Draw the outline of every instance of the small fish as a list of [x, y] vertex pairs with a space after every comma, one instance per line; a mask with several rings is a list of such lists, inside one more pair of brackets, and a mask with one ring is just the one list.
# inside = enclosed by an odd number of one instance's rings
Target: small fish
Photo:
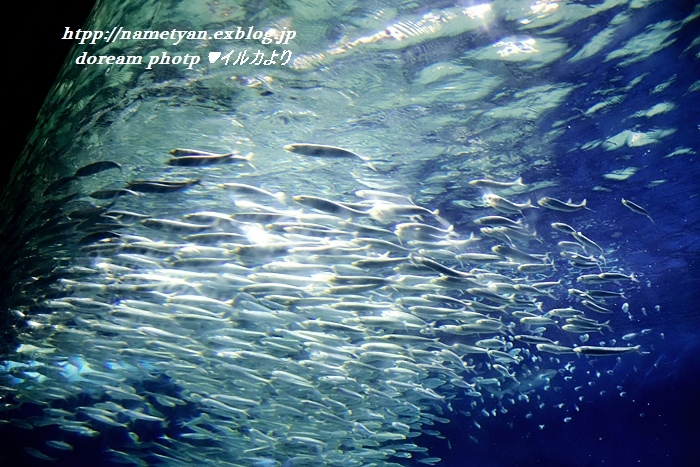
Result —
[[598, 313], [602, 313], [606, 314], [614, 312], [613, 311], [598, 304], [592, 301], [586, 300], [582, 300], [581, 304], [593, 311]]
[[588, 283], [601, 283], [609, 281], [630, 280], [634, 282], [639, 282], [634, 273], [627, 275], [621, 273], [611, 272], [595, 274], [588, 274], [577, 277], [577, 282]]
[[292, 436], [287, 438], [287, 441], [291, 443], [297, 443], [318, 448], [324, 448], [326, 444], [322, 441], [314, 438], [301, 436]]
[[64, 177], [59, 179], [52, 183], [47, 187], [43, 193], [44, 196], [46, 196], [54, 194], [62, 189], [66, 186], [77, 178], [74, 175], [69, 177]]
[[526, 242], [533, 240], [536, 240], [542, 242], [538, 237], [536, 232], [530, 232], [523, 229], [508, 227], [510, 226], [498, 226], [494, 227], [484, 227], [480, 228], [480, 232], [488, 236], [506, 241], [507, 243], [512, 244], [512, 240], [516, 240]]
[[607, 272], [599, 274], [599, 277], [604, 280], [630, 280], [633, 282], [639, 282], [634, 273], [627, 275], [621, 273], [613, 272]]
[[496, 338], [491, 338], [489, 339], [484, 339], [480, 340], [475, 343], [476, 346], [484, 348], [497, 350], [506, 348], [506, 344], [504, 340]]
[[260, 195], [264, 197], [268, 197], [276, 200], [284, 204], [285, 198], [285, 193], [280, 192], [273, 193], [258, 187], [253, 186], [240, 183], [225, 183], [219, 186], [229, 190], [233, 191], [237, 193], [251, 195]]
[[535, 208], [531, 203], [531, 199], [524, 203], [515, 203], [500, 196], [491, 193], [483, 195], [484, 202], [498, 211], [507, 214], [520, 214], [524, 209]]
[[544, 197], [538, 200], [538, 205], [554, 210], [565, 212], [573, 212], [582, 209], [588, 209], [586, 206], [586, 201], [585, 199], [579, 204], [573, 204], [570, 198], [566, 203], [554, 198]]
[[445, 275], [445, 276], [452, 277], [462, 278], [463, 277], [471, 277], [471, 275], [462, 271], [458, 271], [443, 265], [438, 262], [426, 257], [416, 256], [418, 257], [412, 257], [414, 261], [428, 268]]
[[507, 368], [502, 365], [498, 364], [494, 364], [493, 363], [492, 368], [497, 371], [503, 376], [507, 378], [509, 378], [517, 382], [514, 371], [513, 373], [509, 372]]
[[547, 338], [541, 336], [529, 335], [515, 335], [514, 338], [516, 340], [528, 344], [552, 344], [556, 345], [555, 342]]
[[178, 181], [154, 180], [133, 181], [127, 184], [127, 190], [142, 193], [169, 193], [183, 190], [189, 187], [200, 183], [199, 179], [190, 179], [192, 180]]
[[567, 332], [583, 334], [585, 333], [598, 332], [602, 333], [602, 329], [598, 327], [580, 325], [576, 324], [567, 324], [563, 326], [562, 325], [561, 329]]
[[570, 252], [573, 253], [585, 251], [582, 245], [578, 243], [569, 241], [561, 241], [557, 243], [558, 247], [566, 252]]
[[357, 158], [361, 160], [373, 171], [378, 171], [371, 163], [369, 159], [347, 149], [335, 146], [314, 144], [310, 143], [296, 143], [284, 146], [284, 150], [294, 153], [307, 156], [330, 158]]
[[471, 263], [469, 262], [480, 263], [485, 263], [498, 261], [502, 260], [502, 256], [493, 254], [471, 253], [463, 253], [455, 256], [456, 261]]
[[584, 248], [588, 247], [589, 249], [593, 249], [598, 251], [601, 255], [604, 254], [604, 250], [600, 246], [590, 239], [585, 236], [580, 232], [574, 232], [572, 235], [576, 241], [580, 243]]
[[335, 214], [347, 214], [366, 215], [366, 212], [348, 207], [339, 202], [329, 200], [318, 197], [301, 195], [299, 196], [294, 196], [293, 200], [298, 203], [320, 211]]
[[548, 311], [544, 316], [551, 316], [559, 318], [568, 318], [585, 315], [583, 311], [572, 308], [557, 308]]
[[539, 316], [534, 316], [532, 317], [524, 317], [520, 318], [520, 323], [525, 324], [536, 326], [544, 326], [554, 324], [553, 320], [547, 317]]
[[129, 222], [149, 218], [150, 216], [142, 214], [129, 211], [119, 210], [111, 210], [101, 215], [101, 216], [118, 220], [124, 222]]
[[478, 225], [491, 226], [506, 226], [517, 229], [518, 228], [522, 228], [522, 219], [519, 219], [516, 221], [500, 216], [483, 216], [485, 217], [478, 218], [474, 220], [474, 223]]
[[99, 161], [101, 162], [96, 162], [83, 167], [77, 170], [75, 174], [76, 177], [83, 177], [95, 174], [104, 171], [112, 169], [121, 169], [121, 165], [114, 162], [108, 161]]
[[411, 197], [383, 191], [377, 190], [359, 190], [354, 193], [360, 197], [366, 199], [376, 200], [383, 201], [400, 204], [413, 204]]
[[553, 262], [551, 263], [546, 263], [540, 264], [532, 263], [520, 264], [517, 269], [520, 272], [528, 273], [545, 272], [555, 269]]
[[535, 255], [529, 254], [508, 246], [504, 245], [498, 245], [493, 247], [492, 246], [492, 251], [497, 254], [507, 258], [514, 262], [531, 263], [545, 262], [547, 259], [547, 257], [542, 255]]
[[[595, 320], [582, 316], [575, 316], [566, 319], [567, 325], [572, 326], [579, 328], [583, 328], [587, 329], [592, 332], [598, 331], [602, 333], [602, 328], [612, 332], [612, 328], [610, 325], [610, 320], [601, 323]], [[562, 326], [562, 329], [566, 330], [566, 326]]]
[[492, 180], [484, 179], [479, 179], [470, 181], [469, 185], [478, 187], [487, 188], [502, 188], [521, 187], [525, 187], [522, 181], [522, 177], [520, 177], [514, 181], [510, 182], [501, 182]]
[[605, 328], [609, 330], [613, 330], [609, 325], [610, 320], [603, 322], [602, 323], [593, 319], [584, 317], [582, 314], [578, 316], [574, 316], [566, 319], [567, 324], [572, 324], [580, 326], [585, 326], [597, 328], [601, 329]]
[[57, 460], [54, 458], [50, 457], [38, 450], [30, 447], [24, 447], [25, 451], [30, 455], [36, 458], [47, 461], [51, 462]]
[[574, 349], [567, 347], [554, 344], [544, 343], [539, 343], [535, 345], [539, 351], [556, 354], [562, 354], [573, 353]]
[[638, 214], [646, 216], [650, 220], [651, 220], [653, 224], [654, 222], [648, 211], [643, 208], [640, 206], [630, 201], [623, 198], [621, 201], [623, 205], [632, 211]]
[[413, 238], [426, 240], [435, 239], [443, 239], [454, 234], [454, 228], [451, 224], [447, 229], [442, 229], [429, 225], [416, 222], [409, 222], [395, 225], [394, 232], [398, 238], [404, 240], [404, 239]]
[[574, 234], [577, 232], [576, 229], [564, 223], [555, 222], [550, 225], [554, 229], [564, 233]]
[[112, 199], [120, 196], [129, 195], [138, 195], [137, 191], [133, 191], [128, 189], [108, 189], [104, 190], [99, 190], [92, 193], [89, 196], [94, 199]]
[[355, 157], [364, 160], [363, 158], [356, 153], [340, 147], [326, 145], [299, 143], [291, 144], [284, 146], [284, 150], [294, 153], [308, 156], [338, 158], [348, 157], [352, 158]]
[[555, 282], [553, 281], [536, 283], [532, 283], [531, 286], [540, 291], [546, 291], [550, 289], [558, 286], [561, 285], [561, 279], [559, 279], [559, 280]]
[[110, 231], [98, 231], [100, 232], [95, 232], [81, 238], [78, 243], [80, 245], [86, 245], [94, 243], [109, 238], [119, 238], [120, 236], [118, 233]]
[[167, 219], [149, 218], [141, 221], [141, 224], [149, 228], [176, 232], [195, 233], [204, 231], [211, 228], [212, 224], [200, 224], [177, 221]]
[[428, 458], [423, 458], [418, 460], [417, 462], [420, 463], [429, 465], [433, 465], [438, 464], [441, 460], [441, 458], [437, 457], [426, 457]]
[[175, 148], [168, 152], [175, 157], [201, 156], [224, 156], [232, 153], [225, 154], [221, 154], [204, 151], [193, 149], [189, 149]]
[[587, 346], [580, 346], [573, 349], [576, 353], [580, 355], [603, 356], [609, 356], [635, 352], [641, 353], [640, 350], [640, 345], [628, 347], [609, 347]]
[[66, 442], [62, 441], [53, 440], [49, 440], [45, 442], [49, 446], [53, 448], [66, 451], [70, 451], [73, 450], [73, 446]]
[[424, 207], [412, 204], [405, 205], [401, 205], [385, 202], [378, 202], [367, 212], [371, 218], [379, 222], [384, 223], [391, 222], [397, 218], [429, 215], [434, 217], [438, 222], [446, 227], [450, 224], [440, 217], [439, 209], [432, 211]]
[[619, 292], [604, 290], [588, 290], [587, 292], [589, 296], [596, 298], [626, 298], [623, 292]]
[[252, 158], [254, 154], [252, 152], [245, 156], [240, 156], [232, 153], [217, 155], [197, 155], [176, 157], [172, 159], [168, 160], [167, 164], [173, 166], [179, 166], [192, 167], [239, 162], [243, 162], [255, 168], [251, 162]]

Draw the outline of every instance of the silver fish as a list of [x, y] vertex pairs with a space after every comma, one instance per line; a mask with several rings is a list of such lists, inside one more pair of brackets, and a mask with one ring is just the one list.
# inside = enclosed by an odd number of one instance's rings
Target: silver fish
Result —
[[635, 352], [640, 353], [640, 345], [628, 347], [610, 347], [588, 346], [580, 346], [573, 349], [576, 353], [580, 355], [601, 356], [611, 356]]
[[646, 216], [650, 220], [654, 223], [654, 222], [649, 212], [640, 206], [633, 202], [622, 198], [621, 201], [623, 205], [632, 211], [638, 214]]
[[561, 201], [557, 199], [548, 197], [544, 197], [538, 200], [538, 205], [554, 210], [565, 212], [573, 212], [577, 211], [581, 209], [588, 209], [586, 206], [586, 200], [584, 199], [581, 203], [577, 204], [572, 203], [571, 198], [566, 202]]
[[478, 187], [483, 188], [514, 188], [512, 187], [524, 188], [526, 185], [523, 184], [522, 177], [520, 177], [514, 181], [510, 182], [502, 182], [493, 180], [483, 179], [478, 179], [470, 181], [469, 185]]

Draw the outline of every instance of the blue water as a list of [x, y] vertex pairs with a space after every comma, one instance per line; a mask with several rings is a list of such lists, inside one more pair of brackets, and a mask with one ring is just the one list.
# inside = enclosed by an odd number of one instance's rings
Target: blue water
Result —
[[[539, 411], [534, 405], [512, 407], [506, 423], [501, 417], [481, 418], [478, 443], [467, 438], [473, 428], [467, 424], [446, 425], [442, 430], [451, 443], [435, 440], [432, 451], [447, 466], [626, 466], [645, 465], [692, 466], [698, 463], [696, 447], [700, 437], [700, 236], [700, 167], [697, 153], [700, 149], [700, 95], [684, 91], [699, 77], [696, 45], [693, 53], [682, 53], [696, 37], [697, 25], [685, 31], [674, 44], [645, 61], [622, 69], [605, 64], [593, 69], [577, 66], [558, 66], [553, 81], [579, 79], [589, 84], [576, 90], [567, 103], [568, 113], [555, 112], [546, 120], [557, 121], [590, 106], [590, 93], [611, 77], [625, 76], [621, 82], [627, 82], [644, 73], [649, 73], [643, 84], [628, 95], [622, 108], [591, 118], [573, 120], [557, 143], [559, 154], [555, 173], [567, 182], [568, 194], [576, 200], [584, 190], [591, 206], [606, 219], [594, 226], [600, 238], [619, 230], [630, 242], [623, 242], [619, 254], [636, 270], [644, 271], [643, 282], [650, 281], [635, 294], [635, 302], [660, 306], [660, 313], [647, 306], [648, 316], [635, 312], [635, 322], [654, 328], [655, 336], [649, 343], [652, 354], [624, 359], [614, 373], [627, 375], [624, 380], [617, 381], [626, 394], [622, 398], [619, 390], [608, 391], [605, 395], [594, 394], [566, 424], [564, 410], [552, 406]], [[678, 130], [661, 144], [628, 150], [635, 164], [615, 159], [600, 151], [570, 153], [570, 149], [593, 139], [616, 134], [629, 127], [625, 108], [649, 108], [649, 92], [672, 74], [678, 79], [662, 93], [667, 99], [682, 103], [682, 110], [658, 117], [654, 124]], [[642, 165], [643, 169], [634, 175], [633, 182], [611, 192], [590, 193], [590, 186], [600, 183], [601, 175], [627, 165]], [[624, 197], [652, 210], [655, 223], [629, 212], [618, 200]], [[657, 8], [648, 13], [671, 18], [684, 17], [690, 2], [683, 8], [676, 2], [670, 2], [678, 10]], [[679, 147], [694, 148], [696, 154], [662, 158]], [[657, 179], [667, 179], [666, 183], [652, 191], [644, 186]], [[579, 375], [571, 387], [589, 382]], [[525, 417], [530, 412], [538, 414], [530, 420]], [[611, 50], [621, 45], [617, 42], [609, 45]], [[533, 171], [533, 176], [542, 177], [542, 172]]]
[[[618, 237], [617, 257], [625, 257], [625, 264], [639, 274], [641, 283], [634, 291], [633, 321], [623, 317], [620, 325], [629, 324], [630, 332], [649, 327], [653, 332], [637, 341], [650, 353], [609, 360], [579, 359], [578, 366], [589, 370], [572, 372], [572, 380], [559, 385], [565, 396], [539, 391], [540, 399], [513, 405], [491, 401], [486, 410], [496, 410], [497, 416], [480, 414], [465, 402], [452, 405], [455, 412], [470, 412], [468, 417], [452, 417], [452, 423], [438, 427], [446, 439], [421, 436], [419, 444], [430, 447], [432, 455], [441, 457], [443, 466], [568, 466], [585, 467], [618, 466], [697, 466], [697, 444], [700, 439], [700, 251], [700, 171], [697, 154], [700, 149], [700, 93], [686, 91], [698, 78], [698, 45], [683, 53], [696, 38], [697, 25], [683, 29], [673, 44], [643, 62], [620, 68], [612, 61], [592, 68], [589, 61], [550, 67], [552, 81], [586, 82], [569, 96], [566, 104], [538, 122], [543, 133], [555, 122], [569, 119], [592, 105], [591, 92], [607, 87], [606, 82], [614, 77], [620, 87], [646, 72], [650, 74], [627, 95], [623, 104], [585, 118], [572, 119], [556, 142], [557, 159], [546, 169], [533, 168], [522, 174], [524, 180], [557, 178], [565, 184], [552, 189], [551, 196], [579, 200], [585, 196], [596, 215], [585, 212], [572, 216], [570, 220], [595, 218], [587, 229], [599, 239]], [[680, 109], [654, 118], [652, 125], [640, 120], [639, 131], [648, 131], [654, 127], [677, 129], [658, 144], [627, 149], [627, 161], [602, 150], [571, 151], [592, 139], [604, 139], [630, 128], [629, 109], [649, 109], [650, 91], [674, 74], [677, 79], [653, 101], [667, 100], [680, 104]], [[9, 425], [0, 425], [0, 464], [10, 466], [50, 465], [26, 454], [20, 447], [40, 444], [37, 440], [54, 438], [59, 431], [51, 426], [25, 430]], [[110, 438], [110, 429], [106, 427], [101, 438], [60, 435], [74, 446], [76, 455], [66, 454], [55, 465], [119, 465], [105, 458], [104, 438]], [[652, 22], [652, 17], [682, 19], [693, 9], [691, 3], [663, 2], [637, 18], [642, 25]], [[602, 175], [632, 165], [640, 169], [626, 184], [603, 181]], [[623, 197], [647, 208], [655, 222], [633, 213], [619, 202]], [[152, 431], [146, 422], [135, 430], [143, 444], [169, 431]], [[602, 14], [599, 22], [579, 36], [581, 46], [603, 28], [610, 18]], [[622, 32], [606, 49], [615, 50], [639, 29]], [[27, 404], [22, 411], [11, 416], [28, 419], [41, 413]], [[664, 157], [680, 147], [693, 148], [697, 153]], [[175, 420], [187, 416], [187, 405], [167, 414]], [[553, 222], [561, 217], [540, 212], [538, 222]], [[651, 190], [646, 186], [660, 179], [667, 181]], [[441, 212], [459, 213], [446, 202]], [[591, 191], [598, 184], [612, 191]]]

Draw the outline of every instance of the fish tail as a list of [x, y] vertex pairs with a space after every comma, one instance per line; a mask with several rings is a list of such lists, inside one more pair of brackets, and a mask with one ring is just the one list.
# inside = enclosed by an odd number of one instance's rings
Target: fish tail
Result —
[[273, 196], [279, 201], [284, 204], [286, 204], [286, 195], [285, 193], [280, 191], [281, 192], [274, 193]]
[[382, 209], [381, 205], [377, 204], [368, 211], [370, 218], [378, 222], [382, 223], [386, 223], [388, 220], [388, 213]]
[[255, 170], [257, 170], [257, 168], [255, 166], [252, 162], [252, 161], [254, 154], [253, 152], [249, 152], [243, 159]]
[[448, 221], [441, 217], [439, 209], [435, 209], [435, 210], [431, 212], [435, 218], [441, 225], [444, 229], [451, 225]]

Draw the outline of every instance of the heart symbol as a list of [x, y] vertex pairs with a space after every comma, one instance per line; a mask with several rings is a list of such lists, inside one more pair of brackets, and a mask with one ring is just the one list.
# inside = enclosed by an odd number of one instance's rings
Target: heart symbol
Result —
[[220, 57], [221, 56], [221, 52], [210, 52], [208, 56], [209, 56], [209, 62], [212, 63], [216, 62]]

